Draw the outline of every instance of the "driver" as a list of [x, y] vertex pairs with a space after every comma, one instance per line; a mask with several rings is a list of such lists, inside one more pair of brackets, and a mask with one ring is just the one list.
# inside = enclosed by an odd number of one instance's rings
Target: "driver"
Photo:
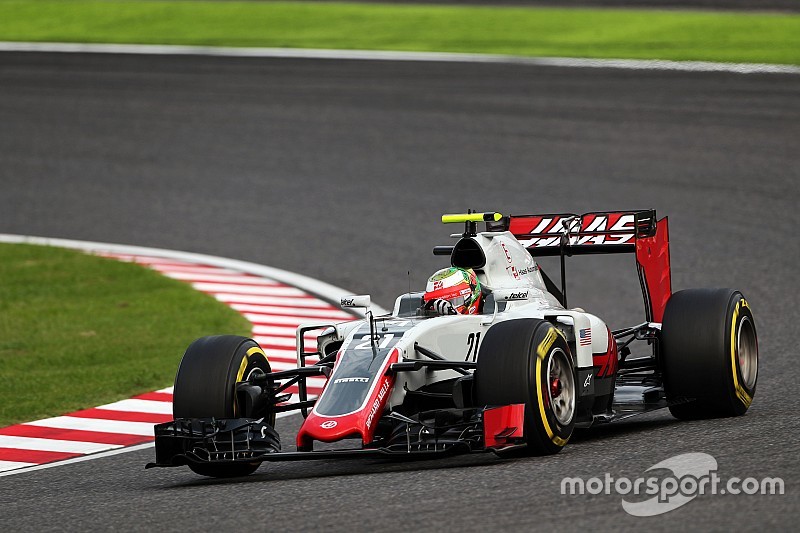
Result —
[[423, 309], [440, 315], [459, 314], [479, 314], [482, 302], [481, 286], [475, 273], [472, 269], [466, 269], [455, 267], [440, 269], [429, 278], [423, 298]]

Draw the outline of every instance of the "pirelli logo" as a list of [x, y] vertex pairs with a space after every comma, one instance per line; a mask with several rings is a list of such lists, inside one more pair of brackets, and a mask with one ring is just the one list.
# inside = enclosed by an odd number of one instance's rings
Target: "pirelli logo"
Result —
[[539, 345], [537, 349], [537, 354], [540, 359], [544, 359], [555, 341], [557, 337], [557, 333], [555, 329], [551, 327], [545, 337]]

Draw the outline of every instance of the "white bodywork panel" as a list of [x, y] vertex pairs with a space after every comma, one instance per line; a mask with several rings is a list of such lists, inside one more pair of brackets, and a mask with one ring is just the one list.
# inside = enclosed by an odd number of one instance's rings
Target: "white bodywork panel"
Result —
[[537, 264], [533, 258], [528, 252], [510, 232], [483, 232], [472, 238], [482, 249], [486, 257], [486, 265], [478, 271], [480, 282], [490, 289], [511, 288], [533, 288], [546, 292], [546, 288]]
[[[385, 321], [406, 328], [395, 348], [399, 351], [400, 359], [427, 359], [414, 350], [415, 343], [434, 352], [449, 360], [475, 361], [479, 352], [480, 341], [494, 324], [504, 321], [523, 318], [539, 318], [553, 323], [567, 338], [579, 369], [591, 368], [593, 364], [593, 353], [604, 353], [608, 350], [609, 332], [605, 323], [597, 317], [577, 309], [572, 310], [564, 309], [555, 297], [548, 292], [536, 261], [510, 232], [485, 232], [470, 238], [480, 246], [486, 256], [486, 265], [475, 271], [481, 283], [490, 293], [497, 291], [497, 300], [506, 306], [503, 310], [491, 314], [430, 317], [379, 317], [375, 319], [376, 334], [380, 335], [381, 324]], [[452, 370], [401, 372], [386, 405], [390, 408], [402, 404], [406, 389], [415, 390], [428, 384], [447, 379], [456, 378], [462, 375]], [[362, 342], [362, 338], [354, 339], [358, 327], [369, 319], [337, 325], [336, 338], [344, 340], [342, 350], [355, 341]], [[397, 313], [400, 298], [394, 308]]]

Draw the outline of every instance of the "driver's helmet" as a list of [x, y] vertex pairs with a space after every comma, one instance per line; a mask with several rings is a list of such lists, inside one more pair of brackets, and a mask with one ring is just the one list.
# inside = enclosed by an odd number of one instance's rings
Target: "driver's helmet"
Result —
[[423, 298], [426, 309], [431, 309], [442, 314], [478, 314], [481, 302], [481, 287], [475, 272], [471, 269], [466, 269], [455, 267], [440, 269], [429, 278]]

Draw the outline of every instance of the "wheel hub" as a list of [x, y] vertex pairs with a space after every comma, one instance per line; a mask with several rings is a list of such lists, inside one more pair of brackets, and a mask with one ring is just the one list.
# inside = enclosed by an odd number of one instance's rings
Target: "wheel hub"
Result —
[[547, 397], [544, 401], [547, 407], [552, 409], [553, 414], [560, 424], [567, 425], [572, 421], [575, 409], [575, 388], [574, 378], [567, 360], [567, 355], [559, 349], [551, 356], [548, 366]]
[[758, 364], [758, 350], [754, 327], [748, 317], [744, 317], [740, 323], [738, 335], [736, 341], [735, 351], [737, 352], [739, 368], [746, 388], [751, 389], [755, 386], [757, 376]]
[[562, 386], [561, 382], [559, 378], [554, 378], [551, 383], [550, 390], [551, 388], [551, 397], [554, 399], [560, 395], [562, 390]]

